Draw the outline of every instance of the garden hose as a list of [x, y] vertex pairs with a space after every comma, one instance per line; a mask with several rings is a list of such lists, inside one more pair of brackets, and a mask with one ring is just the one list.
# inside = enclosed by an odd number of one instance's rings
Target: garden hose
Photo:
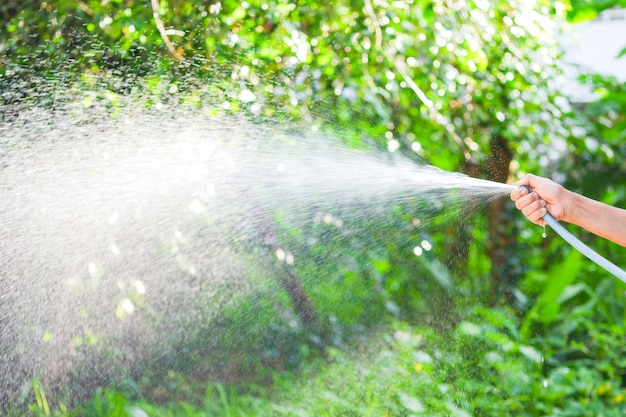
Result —
[[[621, 280], [626, 283], [626, 272], [590, 248], [573, 235], [562, 225], [546, 210], [546, 213], [543, 217], [544, 221], [559, 235], [567, 242], [585, 256]], [[526, 188], [530, 194], [531, 188], [524, 185], [519, 188]]]

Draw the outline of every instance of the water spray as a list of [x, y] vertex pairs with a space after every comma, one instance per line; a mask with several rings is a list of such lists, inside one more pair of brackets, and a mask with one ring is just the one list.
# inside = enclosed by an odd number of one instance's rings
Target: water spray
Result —
[[[609, 272], [622, 281], [626, 283], [626, 272], [587, 246], [572, 234], [562, 225], [546, 210], [546, 214], [543, 217], [544, 221], [560, 236], [573, 247], [576, 249], [589, 259]], [[532, 190], [528, 187], [523, 185], [519, 188], [525, 188], [530, 193]]]

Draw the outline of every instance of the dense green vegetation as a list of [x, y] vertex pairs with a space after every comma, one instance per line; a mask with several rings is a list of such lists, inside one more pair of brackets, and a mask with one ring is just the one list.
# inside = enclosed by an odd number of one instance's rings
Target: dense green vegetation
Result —
[[[460, 416], [618, 416], [626, 410], [626, 339], [624, 286], [551, 234], [543, 240], [539, 229], [520, 216], [505, 198], [456, 220], [443, 209], [426, 231], [414, 226], [419, 200], [393, 207], [373, 221], [364, 220], [352, 236], [317, 228], [301, 230], [274, 218], [278, 240], [288, 241], [300, 260], [277, 285], [274, 271], [256, 270], [254, 291], [233, 302], [215, 318], [189, 324], [189, 337], [175, 354], [157, 351], [150, 360], [153, 365], [121, 375], [88, 395], [74, 396], [72, 385], [60, 390], [34, 378], [31, 388], [12, 399], [0, 397], [8, 415], [21, 415], [27, 410], [36, 415], [223, 416], [375, 416], [443, 415]], [[501, 182], [511, 181], [528, 172], [554, 177], [572, 190], [626, 208], [626, 163], [620, 156], [626, 153], [626, 84], [591, 73], [587, 78], [599, 96], [597, 102], [573, 104], [561, 91], [560, 47], [553, 34], [567, 21], [589, 19], [618, 1], [398, 1], [330, 2], [277, 0], [238, 2], [79, 0], [42, 2], [11, 0], [0, 5], [0, 123], [9, 123], [17, 109], [74, 101], [87, 110], [100, 104], [113, 114], [124, 110], [124, 96], [140, 95], [147, 109], [160, 102], [206, 109], [213, 115], [245, 114], [253, 118], [318, 126], [353, 147], [391, 150], [444, 169]], [[626, 266], [626, 250], [577, 230], [587, 243], [618, 265]], [[69, 87], [62, 92], [38, 91], [39, 85]], [[431, 248], [417, 257], [413, 250], [425, 239]]]

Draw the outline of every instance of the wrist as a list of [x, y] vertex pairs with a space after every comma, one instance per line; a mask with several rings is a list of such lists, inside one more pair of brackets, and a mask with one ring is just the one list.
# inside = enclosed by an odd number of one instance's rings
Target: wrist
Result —
[[568, 223], [578, 224], [576, 220], [580, 218], [579, 212], [581, 207], [580, 195], [576, 193], [563, 188], [563, 194], [561, 198], [563, 209], [562, 220]]

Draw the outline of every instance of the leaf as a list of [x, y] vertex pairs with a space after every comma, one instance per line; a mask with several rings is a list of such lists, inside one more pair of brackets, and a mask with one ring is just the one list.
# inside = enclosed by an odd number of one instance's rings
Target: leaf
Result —
[[578, 23], [592, 20], [596, 18], [599, 12], [593, 7], [584, 8], [582, 7], [567, 15], [568, 20], [573, 23]]
[[420, 400], [417, 398], [408, 394], [399, 391], [398, 396], [402, 405], [408, 410], [412, 412], [420, 413], [424, 411], [424, 407]]
[[583, 291], [588, 287], [584, 284], [578, 283], [580, 284], [576, 284], [567, 286], [558, 298], [556, 303], [563, 304]]
[[334, 404], [340, 405], [343, 406], [349, 406], [349, 403], [344, 399], [340, 397], [334, 393], [330, 391], [323, 391], [322, 396], [329, 401]]
[[373, 266], [377, 273], [381, 274], [385, 274], [387, 273], [391, 270], [391, 266], [388, 260], [384, 259], [373, 259], [371, 262]]
[[451, 271], [444, 265], [440, 262], [434, 259], [428, 259], [424, 257], [419, 257], [422, 263], [428, 270], [432, 275], [433, 277], [441, 287], [447, 290], [452, 290], [454, 287]]
[[225, 22], [229, 25], [233, 25], [237, 22], [241, 21], [242, 20], [246, 17], [246, 10], [241, 7], [236, 8], [233, 13], [225, 19]]
[[481, 330], [479, 326], [473, 323], [465, 321], [463, 321], [459, 326], [458, 328], [460, 333], [470, 336], [478, 336], [481, 334]]
[[446, 404], [446, 407], [450, 413], [449, 415], [452, 417], [471, 417], [470, 413], [462, 409], [457, 407], [454, 403], [450, 402]]
[[434, 7], [432, 3], [429, 2], [424, 8], [422, 12], [422, 15], [424, 19], [425, 23], [431, 23], [435, 17]]
[[519, 351], [525, 356], [529, 359], [536, 363], [541, 363], [542, 359], [542, 357], [541, 353], [534, 348], [535, 347], [524, 345], [520, 345], [519, 347]]
[[626, 55], [626, 46], [625, 48], [621, 50], [617, 56], [617, 58], [620, 58]]
[[581, 253], [575, 250], [571, 250], [567, 257], [560, 263], [554, 264], [548, 273], [550, 280], [535, 304], [531, 309], [525, 319], [522, 325], [522, 337], [526, 338], [533, 322], [538, 321], [547, 324], [551, 323], [557, 318], [561, 304], [558, 300], [563, 293], [576, 277], [582, 265], [582, 257]]
[[126, 409], [126, 410], [130, 417], [149, 417], [149, 416], [141, 407], [137, 406], [131, 406]]

